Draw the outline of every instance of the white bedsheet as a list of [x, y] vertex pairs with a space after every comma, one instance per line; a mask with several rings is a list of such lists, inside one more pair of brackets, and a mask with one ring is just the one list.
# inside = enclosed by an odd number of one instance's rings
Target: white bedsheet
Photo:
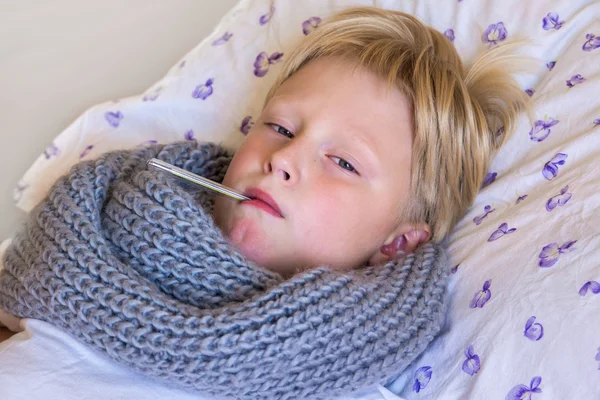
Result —
[[[189, 139], [221, 141], [233, 149], [242, 141], [247, 127], [257, 118], [263, 97], [277, 73], [278, 62], [255, 65], [260, 52], [286, 54], [302, 38], [305, 26], [309, 29], [337, 9], [350, 4], [374, 4], [410, 12], [448, 35], [468, 64], [475, 56], [494, 46], [525, 38], [534, 42], [527, 52], [539, 59], [539, 69], [534, 76], [520, 77], [521, 86], [532, 94], [536, 109], [533, 127], [525, 118], [493, 163], [486, 186], [450, 238], [454, 274], [450, 284], [452, 301], [447, 329], [411, 367], [387, 387], [393, 392], [410, 400], [503, 399], [600, 399], [600, 217], [600, 168], [598, 164], [600, 146], [600, 2], [589, 0], [568, 1], [554, 0], [524, 2], [520, 0], [457, 1], [419, 0], [355, 1], [333, 0], [279, 1], [245, 0], [223, 20], [212, 35], [173, 67], [167, 76], [142, 95], [93, 107], [58, 137], [27, 173], [17, 194], [21, 208], [30, 209], [46, 191], [49, 184], [75, 162], [118, 147], [134, 147], [150, 140], [161, 142]], [[10, 373], [21, 367], [8, 365], [0, 379], [19, 379], [22, 385], [38, 380], [36, 370], [20, 369], [24, 376]], [[76, 375], [76, 379], [86, 384], [94, 376]], [[269, 68], [263, 77], [255, 75], [256, 68]], [[49, 391], [61, 390], [46, 382]], [[32, 328], [44, 325], [27, 323]], [[58, 331], [53, 338], [62, 340]], [[46, 338], [49, 347], [54, 339]], [[13, 378], [2, 378], [5, 372]]]

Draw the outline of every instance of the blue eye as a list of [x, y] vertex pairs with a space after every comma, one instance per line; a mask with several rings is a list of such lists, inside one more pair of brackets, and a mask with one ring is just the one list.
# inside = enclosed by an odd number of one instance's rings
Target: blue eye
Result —
[[338, 157], [332, 157], [331, 156], [332, 160], [342, 168], [354, 173], [357, 173], [356, 169], [349, 163], [343, 159], [342, 159]]
[[292, 138], [295, 136], [288, 130], [279, 125], [270, 123], [267, 123], [272, 129], [281, 134], [287, 137]]

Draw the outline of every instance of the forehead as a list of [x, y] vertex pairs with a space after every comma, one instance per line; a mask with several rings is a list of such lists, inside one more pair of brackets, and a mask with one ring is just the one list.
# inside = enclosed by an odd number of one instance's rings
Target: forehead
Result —
[[413, 131], [412, 107], [409, 100], [397, 87], [388, 85], [384, 79], [354, 62], [342, 57], [324, 57], [309, 63], [294, 74], [280, 86], [269, 103], [268, 107], [292, 108], [302, 114], [302, 118], [307, 119], [312, 122], [320, 122], [329, 129], [335, 128], [344, 138], [356, 140], [371, 148], [382, 164], [393, 164], [397, 167], [405, 166], [406, 161], [410, 162]]

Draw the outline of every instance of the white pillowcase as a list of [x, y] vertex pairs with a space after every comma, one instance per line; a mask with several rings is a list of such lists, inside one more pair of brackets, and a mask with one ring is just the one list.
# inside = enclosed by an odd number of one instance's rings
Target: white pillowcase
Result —
[[213, 34], [184, 57], [166, 76], [141, 95], [92, 107], [60, 134], [26, 173], [15, 192], [18, 207], [28, 211], [39, 202], [53, 182], [79, 160], [91, 158], [110, 150], [133, 147], [150, 141], [165, 142], [187, 139], [221, 142], [233, 150], [243, 141], [244, 133], [259, 115], [264, 97], [279, 71], [279, 64], [308, 31], [333, 12], [350, 5], [374, 5], [410, 12], [450, 37], [467, 64], [488, 48], [527, 38], [535, 45], [525, 50], [540, 60], [536, 75], [518, 78], [535, 100], [535, 126], [524, 119], [495, 160], [486, 186], [450, 238], [450, 249], [456, 266], [450, 286], [452, 298], [448, 328], [408, 371], [389, 386], [391, 390], [409, 399], [521, 398], [530, 394], [533, 399], [600, 398], [600, 336], [600, 263], [599, 206], [600, 169], [597, 163], [600, 152], [600, 2], [547, 0], [526, 3], [518, 0], [463, 1], [411, 0], [367, 1], [318, 0], [292, 1], [243, 0], [225, 16]]

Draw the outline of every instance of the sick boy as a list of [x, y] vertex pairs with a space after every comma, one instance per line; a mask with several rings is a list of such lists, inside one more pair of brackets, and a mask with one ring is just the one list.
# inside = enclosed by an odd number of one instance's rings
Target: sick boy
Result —
[[[0, 306], [16, 316], [45, 318], [128, 365], [181, 386], [231, 398], [329, 398], [385, 379], [405, 368], [439, 332], [444, 312], [447, 269], [439, 248], [426, 242], [441, 243], [472, 203], [487, 172], [493, 154], [512, 130], [527, 98], [510, 75], [511, 60], [498, 48], [466, 69], [449, 39], [405, 13], [365, 7], [343, 10], [324, 23], [293, 51], [266, 99], [262, 114], [231, 161], [216, 147], [184, 144], [118, 153], [76, 167], [67, 179], [59, 181], [33, 218], [28, 235], [21, 237], [5, 259], [6, 269], [0, 276]], [[224, 174], [223, 183], [254, 199], [243, 203], [217, 197], [210, 219], [201, 219], [204, 211], [182, 194], [142, 169], [152, 151], [166, 159], [193, 166], [187, 155], [210, 157], [194, 165], [213, 165], [212, 175]]]

